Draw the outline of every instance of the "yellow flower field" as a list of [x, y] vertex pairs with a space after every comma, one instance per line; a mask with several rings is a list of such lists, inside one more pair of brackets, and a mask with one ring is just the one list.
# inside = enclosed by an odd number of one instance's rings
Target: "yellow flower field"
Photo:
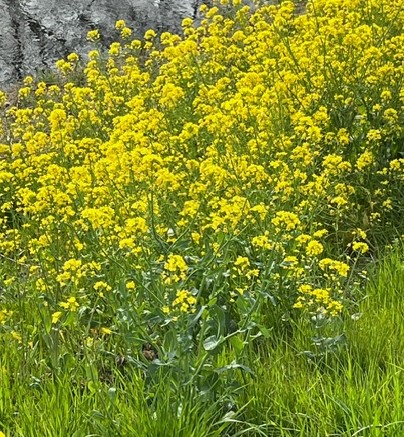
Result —
[[117, 40], [105, 54], [100, 48], [98, 30], [87, 33], [94, 46], [86, 62], [73, 53], [57, 63], [61, 84], [51, 85], [26, 77], [15, 107], [6, 107], [7, 95], [1, 94], [0, 158], [1, 232], [0, 242], [1, 266], [0, 334], [31, 349], [38, 343], [53, 350], [58, 338], [57, 355], [78, 347], [94, 351], [105, 342], [123, 350], [140, 348], [146, 340], [156, 347], [163, 362], [173, 349], [187, 353], [200, 346], [206, 353], [200, 365], [224, 342], [230, 341], [237, 356], [251, 336], [264, 336], [283, 319], [314, 316], [329, 319], [349, 311], [365, 278], [363, 268], [384, 244], [403, 232], [399, 212], [403, 210], [404, 152], [404, 10], [402, 0], [311, 0], [305, 14], [295, 14], [293, 1], [283, 1], [280, 6], [260, 4], [250, 7], [237, 0], [223, 0], [212, 8], [202, 7], [203, 21], [196, 27], [190, 18], [183, 21], [183, 36], [148, 31], [142, 40], [132, 40], [129, 22], [117, 21]]

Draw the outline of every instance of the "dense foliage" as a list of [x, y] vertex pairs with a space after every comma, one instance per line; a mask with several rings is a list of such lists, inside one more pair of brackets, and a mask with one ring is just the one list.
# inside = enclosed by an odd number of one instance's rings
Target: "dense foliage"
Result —
[[72, 372], [78, 362], [89, 360], [84, 385], [96, 380], [111, 381], [110, 367], [131, 365], [143, 371], [151, 387], [167, 375], [175, 387], [190, 386], [206, 401], [240, 388], [240, 372], [250, 372], [243, 357], [247, 347], [301, 316], [325, 323], [355, 308], [366, 274], [363, 267], [385, 243], [401, 233], [399, 212], [403, 210], [404, 148], [404, 8], [401, 0], [310, 0], [305, 14], [295, 15], [293, 2], [285, 1], [278, 6], [266, 5], [246, 6], [237, 1], [222, 0], [216, 7], [203, 9], [204, 18], [197, 28], [189, 18], [183, 21], [184, 36], [148, 31], [143, 41], [131, 39], [131, 30], [122, 20], [116, 23], [122, 40], [111, 45], [108, 55], [97, 48], [98, 30], [89, 31], [88, 38], [96, 44], [84, 69], [76, 53], [57, 63], [61, 83], [50, 85], [26, 77], [15, 106], [7, 108], [5, 94], [0, 96], [3, 107], [0, 144], [1, 258], [0, 328], [3, 342], [12, 342], [32, 357], [42, 357], [41, 366], [53, 373]]

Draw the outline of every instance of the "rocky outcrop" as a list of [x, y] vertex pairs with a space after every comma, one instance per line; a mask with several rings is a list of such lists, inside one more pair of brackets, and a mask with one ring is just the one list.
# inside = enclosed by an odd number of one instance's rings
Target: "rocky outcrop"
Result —
[[117, 35], [113, 30], [115, 22], [123, 18], [134, 31], [135, 36], [142, 36], [147, 29], [152, 28], [158, 31], [179, 31], [181, 20], [186, 17], [196, 18], [200, 4], [210, 1], [195, 0], [36, 0], [0, 0], [0, 87], [4, 88], [13, 83], [18, 83], [26, 74], [36, 74], [53, 67], [55, 61], [72, 52], [84, 54], [90, 49], [86, 39], [87, 30], [98, 28], [103, 36], [103, 44], [108, 45]]

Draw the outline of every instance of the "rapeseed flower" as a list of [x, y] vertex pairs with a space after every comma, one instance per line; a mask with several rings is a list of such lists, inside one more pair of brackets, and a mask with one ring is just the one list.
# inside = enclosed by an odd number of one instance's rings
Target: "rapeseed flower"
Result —
[[87, 33], [87, 39], [90, 41], [96, 41], [100, 39], [100, 35], [98, 30], [96, 29], [95, 29], [88, 32]]
[[355, 251], [363, 254], [369, 251], [369, 247], [367, 243], [363, 242], [353, 242], [352, 245], [352, 249]]
[[[349, 242], [358, 257], [371, 251], [377, 228], [394, 220], [394, 211], [402, 205], [401, 187], [404, 176], [404, 164], [399, 152], [403, 134], [402, 43], [403, 13], [397, 3], [384, 0], [333, 1], [315, 0], [308, 2], [306, 15], [294, 15], [293, 2], [284, 1], [279, 6], [264, 4], [252, 8], [237, 0], [221, 0], [212, 9], [203, 4], [199, 26], [185, 18], [183, 36], [147, 30], [144, 39], [131, 40], [131, 31], [122, 19], [115, 24], [123, 39], [111, 45], [108, 53], [101, 53], [95, 44], [79, 83], [75, 80], [79, 57], [73, 53], [57, 63], [62, 80], [54, 87], [27, 77], [19, 93], [19, 105], [5, 110], [5, 94], [0, 94], [0, 112], [6, 114], [0, 130], [0, 234], [0, 249], [11, 272], [27, 271], [27, 275], [10, 274], [4, 281], [7, 288], [36, 289], [29, 298], [35, 303], [39, 296], [48, 303], [52, 322], [57, 324], [63, 310], [76, 312], [78, 323], [86, 323], [86, 308], [95, 308], [96, 326], [110, 326], [124, 295], [129, 307], [142, 307], [148, 315], [154, 314], [153, 305], [179, 319], [216, 298], [242, 318], [234, 302], [247, 296], [256, 298], [266, 286], [278, 301], [297, 307], [334, 316], [341, 310], [345, 292], [356, 273], [343, 250]], [[97, 29], [89, 31], [88, 40], [97, 42], [101, 37]], [[6, 325], [10, 315], [1, 310], [0, 325]]]
[[59, 311], [52, 313], [52, 324], [57, 324], [59, 320], [63, 314], [63, 313]]
[[70, 297], [64, 302], [60, 302], [59, 305], [61, 307], [72, 312], [76, 312], [79, 307], [79, 303], [77, 301], [75, 297]]

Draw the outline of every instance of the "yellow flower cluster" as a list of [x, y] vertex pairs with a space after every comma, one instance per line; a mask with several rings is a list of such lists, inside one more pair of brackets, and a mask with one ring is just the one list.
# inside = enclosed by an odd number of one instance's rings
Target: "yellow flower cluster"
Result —
[[[128, 283], [128, 299], [162, 303], [166, 287], [174, 290], [172, 306], [188, 311], [196, 305], [195, 295], [183, 289], [199, 290], [211, 273], [224, 295], [230, 302], [234, 288], [253, 293], [272, 286], [274, 293], [300, 296], [295, 306], [323, 310], [332, 315], [339, 313], [350, 271], [343, 237], [363, 225], [370, 234], [395, 207], [397, 186], [404, 178], [404, 162], [397, 149], [403, 137], [404, 71], [404, 13], [399, 0], [309, 0], [306, 14], [295, 15], [292, 1], [284, 1], [278, 6], [265, 4], [253, 8], [238, 1], [223, 0], [212, 8], [202, 7], [202, 23], [196, 28], [190, 19], [183, 20], [184, 36], [147, 31], [143, 40], [131, 40], [131, 31], [121, 19], [115, 24], [122, 41], [111, 44], [107, 58], [94, 48], [78, 84], [72, 76], [79, 58], [74, 54], [58, 62], [61, 84], [49, 86], [26, 78], [16, 106], [2, 109], [0, 136], [0, 250], [10, 265], [31, 272], [17, 279], [34, 284], [38, 293], [49, 298], [52, 324], [62, 320], [60, 308], [75, 313], [80, 301], [89, 305], [114, 299], [119, 282]], [[364, 238], [356, 235], [352, 249], [361, 255], [370, 249]], [[101, 38], [96, 29], [86, 35], [91, 42]], [[0, 93], [0, 106], [5, 104], [5, 96]]]
[[330, 299], [331, 289], [313, 288], [309, 285], [303, 285], [299, 287], [299, 292], [300, 294], [297, 301], [294, 305], [295, 308], [309, 308], [314, 307], [318, 310], [320, 308], [322, 314], [334, 316], [338, 314], [342, 309], [342, 305], [340, 302]]
[[165, 282], [168, 284], [182, 280], [186, 280], [186, 274], [188, 267], [183, 257], [179, 255], [170, 254], [167, 260], [164, 265], [166, 272], [164, 276], [165, 278]]
[[188, 312], [189, 311], [194, 312], [195, 310], [194, 306], [196, 302], [196, 298], [187, 290], [181, 290], [177, 292], [176, 297], [172, 304], [174, 308], [175, 307], [179, 307], [180, 311], [184, 312]]
[[[60, 307], [73, 312], [77, 311], [77, 309], [79, 306], [79, 305], [75, 297], [69, 297], [66, 302], [60, 302]], [[59, 319], [60, 315], [59, 313], [54, 313], [52, 317], [54, 323]]]

